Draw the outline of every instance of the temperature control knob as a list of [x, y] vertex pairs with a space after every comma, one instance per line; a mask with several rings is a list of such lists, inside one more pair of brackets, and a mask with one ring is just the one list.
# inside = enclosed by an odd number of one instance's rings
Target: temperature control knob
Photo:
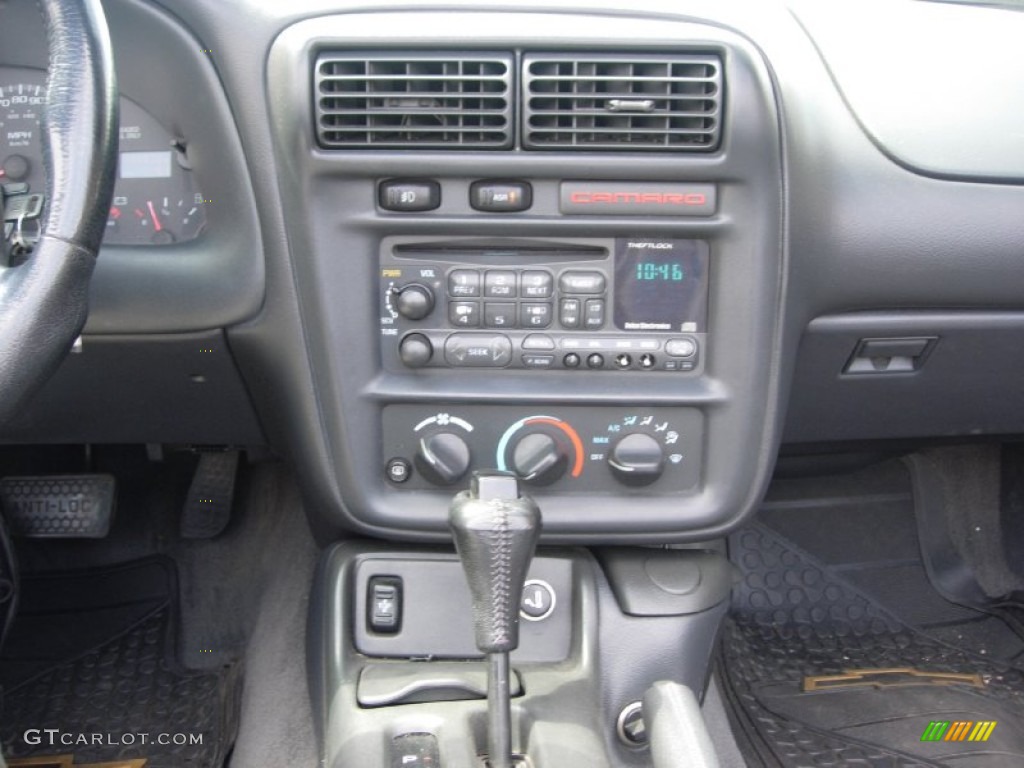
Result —
[[470, 466], [471, 456], [467, 443], [459, 435], [448, 432], [440, 432], [421, 438], [415, 458], [415, 466], [422, 476], [435, 485], [449, 486], [455, 484], [465, 475]]
[[401, 360], [407, 367], [419, 368], [428, 364], [433, 355], [433, 346], [427, 337], [419, 333], [415, 333], [405, 336], [401, 341], [399, 347], [399, 356]]
[[394, 295], [394, 305], [397, 312], [408, 320], [420, 320], [430, 314], [434, 307], [435, 301], [432, 290], [426, 286], [416, 283], [412, 283], [395, 290]]
[[633, 433], [623, 437], [613, 446], [608, 459], [608, 463], [614, 477], [620, 482], [628, 486], [637, 487], [651, 484], [659, 478], [664, 469], [664, 455], [660, 444], [653, 436], [643, 433]]
[[548, 434], [537, 432], [526, 435], [517, 442], [512, 452], [512, 467], [515, 472], [524, 482], [537, 486], [549, 485], [557, 480], [564, 474], [569, 462], [569, 448], [560, 441]]

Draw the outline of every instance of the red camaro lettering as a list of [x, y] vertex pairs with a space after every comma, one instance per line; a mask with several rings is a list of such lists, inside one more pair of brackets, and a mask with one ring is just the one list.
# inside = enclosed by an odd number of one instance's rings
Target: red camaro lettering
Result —
[[707, 204], [707, 196], [702, 193], [678, 193], [602, 192], [571, 192], [570, 201], [574, 204], [588, 205], [593, 204], [609, 204], [616, 205], [645, 204], [668, 205], [703, 206]]

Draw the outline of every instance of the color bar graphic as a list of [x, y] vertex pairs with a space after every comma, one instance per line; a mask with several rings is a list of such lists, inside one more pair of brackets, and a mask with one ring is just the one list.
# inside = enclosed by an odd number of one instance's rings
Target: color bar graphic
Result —
[[965, 741], [980, 742], [988, 741], [997, 725], [997, 721], [981, 721], [977, 722], [969, 721], [931, 721], [922, 734], [921, 741], [934, 742], [942, 741], [955, 742], [961, 742]]
[[931, 721], [922, 735], [921, 741], [940, 741], [946, 733], [950, 725], [950, 721]]

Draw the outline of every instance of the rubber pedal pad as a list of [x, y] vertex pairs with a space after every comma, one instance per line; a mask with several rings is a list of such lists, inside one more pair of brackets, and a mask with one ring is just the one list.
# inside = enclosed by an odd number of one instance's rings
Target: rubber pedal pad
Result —
[[116, 482], [114, 476], [103, 474], [78, 474], [80, 475], [13, 476], [0, 479], [0, 505], [12, 535], [35, 538], [104, 538], [110, 530], [116, 503]]
[[229, 523], [233, 504], [235, 483], [240, 455], [239, 451], [202, 452], [184, 505], [180, 528], [181, 537], [189, 539], [206, 539], [215, 537], [223, 531]]

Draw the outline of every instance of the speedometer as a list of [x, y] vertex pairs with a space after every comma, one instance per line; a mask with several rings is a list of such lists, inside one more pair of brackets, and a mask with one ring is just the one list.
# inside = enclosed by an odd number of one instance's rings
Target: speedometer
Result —
[[[194, 181], [184, 139], [172, 136], [155, 118], [130, 99], [120, 97], [120, 150], [113, 202], [104, 237], [104, 245], [161, 245], [191, 240], [199, 236], [206, 225], [204, 198]], [[0, 67], [0, 184], [27, 185], [32, 192], [43, 192], [45, 180], [40, 139], [40, 122], [45, 101], [45, 71]]]
[[0, 84], [0, 183], [17, 183], [28, 182], [30, 178], [42, 180], [41, 163], [38, 159], [38, 135], [41, 112], [46, 99], [43, 86], [21, 82]]

